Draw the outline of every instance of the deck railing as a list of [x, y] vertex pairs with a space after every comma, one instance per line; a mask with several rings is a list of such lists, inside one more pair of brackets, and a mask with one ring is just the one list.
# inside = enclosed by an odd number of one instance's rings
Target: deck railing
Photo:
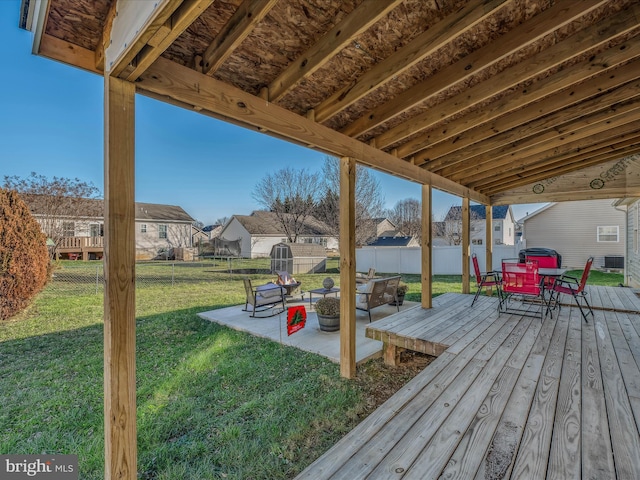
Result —
[[83, 237], [65, 237], [61, 238], [60, 243], [58, 247], [60, 249], [78, 249], [90, 247], [96, 248], [100, 247], [104, 248], [104, 237], [96, 236], [85, 236]]

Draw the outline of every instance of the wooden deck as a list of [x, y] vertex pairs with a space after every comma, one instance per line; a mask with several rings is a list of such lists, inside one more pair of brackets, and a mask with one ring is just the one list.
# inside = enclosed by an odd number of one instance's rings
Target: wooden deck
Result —
[[564, 308], [543, 320], [517, 315], [497, 314], [497, 298], [483, 297], [470, 309], [471, 296], [448, 294], [438, 298], [432, 310], [412, 309], [376, 322], [368, 329], [378, 335], [387, 327], [389, 338], [408, 347], [429, 348], [441, 354], [420, 374], [299, 475], [299, 479], [428, 479], [432, 478], [489, 479], [570, 479], [640, 479], [640, 302], [630, 289], [590, 287], [595, 316], [585, 323], [576, 307]]

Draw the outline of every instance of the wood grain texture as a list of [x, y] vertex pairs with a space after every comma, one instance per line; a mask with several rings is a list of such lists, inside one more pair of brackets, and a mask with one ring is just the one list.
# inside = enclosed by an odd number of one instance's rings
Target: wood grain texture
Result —
[[135, 210], [134, 179], [135, 123], [134, 106], [135, 86], [129, 82], [106, 76], [105, 81], [105, 240], [104, 262], [105, 290], [104, 347], [105, 465], [105, 478], [135, 480], [137, 476], [136, 400], [135, 295]]
[[355, 350], [356, 346], [355, 334], [356, 330], [356, 284], [355, 237], [355, 198], [356, 164], [355, 159], [343, 156], [340, 160], [340, 234], [339, 244], [340, 248], [340, 280], [341, 290], [340, 311], [341, 315], [340, 324], [340, 371], [342, 376], [346, 378], [354, 378], [356, 374]]

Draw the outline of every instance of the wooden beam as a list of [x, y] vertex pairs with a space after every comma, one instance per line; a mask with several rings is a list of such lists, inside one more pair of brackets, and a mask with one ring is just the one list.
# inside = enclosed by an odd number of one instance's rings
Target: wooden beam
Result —
[[105, 282], [104, 305], [104, 403], [105, 435], [105, 480], [118, 479], [135, 480], [137, 476], [136, 399], [135, 294], [135, 221], [134, 164], [135, 86], [131, 83], [105, 75], [105, 151], [104, 155], [105, 207], [105, 226], [104, 274]]
[[374, 89], [378, 88], [407, 70], [457, 37], [463, 34], [496, 12], [497, 8], [503, 8], [513, 0], [473, 0], [461, 9], [429, 28], [393, 55], [378, 63], [370, 70], [364, 74], [354, 83], [339, 90], [315, 107], [317, 122], [323, 122], [354, 103]]
[[340, 237], [339, 241], [340, 251], [340, 286], [341, 290], [340, 305], [341, 318], [340, 323], [340, 374], [346, 378], [354, 378], [356, 374], [356, 292], [355, 287], [356, 283], [355, 238], [355, 192], [356, 162], [354, 158], [344, 157], [340, 159]]
[[224, 62], [251, 32], [255, 27], [269, 12], [276, 4], [278, 0], [245, 0], [238, 8], [231, 18], [208, 47], [203, 55], [203, 73], [211, 75], [217, 71]]
[[489, 203], [488, 197], [476, 193], [467, 188], [368, 145], [346, 136], [278, 106], [205, 75], [160, 57], [139, 79], [136, 85], [140, 93], [148, 92], [167, 101], [176, 101], [181, 104], [199, 108], [238, 122], [245, 125], [263, 129], [271, 135], [275, 135], [306, 145], [313, 145], [316, 149], [338, 157], [345, 156], [357, 158], [358, 162], [376, 169], [422, 184], [430, 184], [435, 188], [460, 196], [467, 196], [479, 203]]
[[550, 159], [546, 160], [542, 164], [532, 163], [520, 174], [513, 174], [509, 177], [492, 181], [482, 185], [483, 189], [496, 193], [510, 190], [516, 187], [544, 180], [594, 165], [600, 164], [616, 158], [621, 158], [630, 154], [637, 153], [640, 149], [638, 138], [640, 134], [640, 127], [637, 121], [634, 129], [623, 139], [606, 139], [592, 146], [585, 148], [585, 152], [575, 149], [567, 153], [560, 154]]
[[94, 52], [45, 33], [41, 36], [39, 55], [70, 65], [75, 66], [84, 70], [102, 75], [102, 71], [97, 69], [94, 61], [95, 57]]
[[432, 245], [432, 187], [429, 185], [422, 185], [421, 193], [422, 197], [421, 238], [421, 302], [422, 308], [432, 308], [433, 287], [432, 278], [432, 260], [433, 256]]
[[632, 110], [615, 118], [605, 119], [584, 129], [569, 132], [562, 137], [564, 141], [549, 145], [543, 144], [534, 146], [538, 148], [524, 150], [519, 154], [514, 154], [494, 163], [485, 163], [477, 171], [460, 181], [479, 189], [486, 188], [490, 185], [511, 182], [514, 176], [520, 179], [523, 175], [532, 173], [534, 168], [538, 168], [540, 172], [558, 163], [559, 159], [567, 155], [587, 152], [592, 145], [608, 144], [610, 142], [614, 142], [623, 135], [634, 134], [640, 127], [640, 103]]
[[316, 43], [281, 73], [269, 86], [269, 97], [271, 101], [277, 102], [300, 81], [309, 76], [324, 65], [356, 37], [368, 29], [405, 0], [389, 0], [385, 1], [373, 0], [364, 0], [360, 5], [324, 35], [322, 39]]
[[490, 43], [466, 56], [391, 99], [386, 103], [375, 108], [342, 129], [341, 133], [356, 137], [429, 100], [454, 85], [460, 84], [516, 52], [523, 49], [595, 8], [607, 3], [609, 0], [590, 0], [578, 2], [559, 2]]
[[104, 61], [105, 69], [111, 76], [120, 76], [129, 66], [134, 59], [154, 36], [158, 30], [164, 26], [171, 16], [184, 0], [164, 0], [142, 1], [112, 0], [117, 3], [110, 30], [102, 33], [106, 38], [102, 38], [106, 46], [104, 50], [105, 57]]
[[[640, 45], [632, 47], [626, 43], [627, 48], [610, 50], [616, 58], [606, 58], [599, 54], [588, 63], [582, 62], [569, 68], [578, 67], [571, 76], [567, 76], [566, 69], [561, 71], [560, 85], [569, 87], [541, 99], [544, 93], [543, 83], [554, 89], [558, 87], [558, 73], [532, 85], [527, 86], [527, 94], [519, 89], [515, 94], [503, 99], [494, 108], [477, 111], [456, 120], [455, 124], [448, 125], [441, 140], [431, 141], [432, 145], [416, 154], [419, 164], [434, 172], [439, 172], [442, 167], [449, 167], [500, 146], [508, 144], [521, 138], [524, 130], [529, 135], [547, 128], [555, 123], [564, 123], [596, 110], [631, 97], [640, 84], [636, 77], [640, 66], [640, 57], [619, 67], [619, 63], [629, 61], [616, 53], [634, 52], [640, 55]], [[595, 73], [595, 67], [601, 65], [603, 70], [589, 79], [585, 79], [577, 85], [571, 85], [591, 70]], [[506, 109], [511, 110], [504, 115]]]
[[462, 197], [462, 204], [461, 214], [462, 220], [462, 236], [461, 243], [462, 265], [462, 293], [466, 294], [470, 293], [470, 199], [467, 197]]
[[[544, 155], [570, 142], [582, 139], [586, 142], [590, 141], [590, 136], [602, 133], [626, 124], [634, 120], [634, 113], [638, 108], [640, 96], [636, 96], [602, 110], [596, 110], [590, 114], [585, 113], [576, 119], [563, 123], [556, 124], [553, 120], [543, 129], [538, 130], [537, 122], [524, 126], [522, 131], [514, 138], [520, 138], [497, 148], [486, 148], [480, 156], [470, 154], [464, 162], [456, 162], [453, 166], [436, 171], [460, 183], [469, 184], [488, 178], [494, 177], [496, 168], [501, 166], [501, 173], [505, 173], [511, 169], [526, 166], [527, 159], [537, 161]], [[580, 143], [572, 143], [579, 148]], [[541, 119], [544, 123], [549, 119]]]
[[118, 1], [113, 0], [110, 6], [105, 19], [103, 23], [102, 32], [99, 43], [95, 51], [95, 68], [99, 70], [104, 71], [106, 51], [111, 42], [111, 34], [114, 20], [117, 14]]
[[[555, 192], [545, 193], [543, 201], [548, 202], [575, 201], [584, 200], [607, 199], [630, 197], [640, 197], [640, 185], [631, 185], [623, 187], [610, 189], [604, 188], [600, 190], [593, 190], [588, 187], [580, 189], [567, 189], [560, 192]], [[536, 203], [540, 202], [540, 195], [531, 192], [527, 194], [504, 192], [494, 196], [497, 205], [510, 205], [517, 204]]]
[[[564, 40], [540, 52], [535, 55], [504, 70], [500, 74], [463, 91], [438, 104], [424, 112], [376, 137], [376, 144], [380, 148], [384, 148], [426, 129], [430, 128], [460, 113], [520, 84], [561, 65], [571, 59], [606, 44], [616, 38], [636, 28], [640, 19], [640, 5], [631, 7], [608, 19], [606, 23], [597, 23], [578, 32]], [[398, 148], [399, 156], [403, 158], [418, 151], [419, 146], [409, 142]]]
[[147, 43], [134, 60], [134, 68], [123, 77], [130, 81], [134, 81], [187, 29], [213, 2], [213, 0], [184, 0], [184, 3], [182, 3], [165, 23]]
[[493, 249], [494, 245], [493, 216], [493, 209], [491, 205], [487, 205], [485, 208], [485, 232], [486, 230], [485, 239], [485, 263], [486, 267], [485, 270], [489, 271], [493, 270]]

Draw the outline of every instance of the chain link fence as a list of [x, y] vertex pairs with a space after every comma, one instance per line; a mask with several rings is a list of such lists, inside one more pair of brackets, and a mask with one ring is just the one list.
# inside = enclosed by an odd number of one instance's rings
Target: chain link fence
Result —
[[[191, 283], [206, 283], [213, 279], [213, 273], [252, 274], [271, 274], [270, 259], [249, 259], [230, 257], [221, 257], [199, 262], [141, 262], [136, 264], [136, 289], [145, 288], [155, 286], [170, 286], [183, 285]], [[104, 271], [102, 262], [66, 261], [57, 265], [53, 272], [52, 278], [47, 287], [47, 292], [55, 294], [83, 295], [96, 294], [103, 294], [104, 288]]]

